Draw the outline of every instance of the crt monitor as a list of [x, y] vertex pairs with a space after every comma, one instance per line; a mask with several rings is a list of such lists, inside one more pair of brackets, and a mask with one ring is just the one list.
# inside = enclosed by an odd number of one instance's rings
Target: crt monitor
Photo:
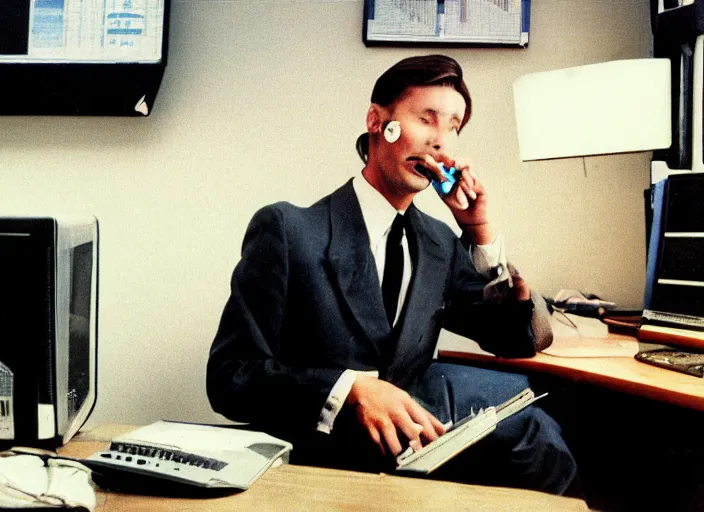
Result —
[[0, 217], [0, 444], [49, 447], [65, 444], [85, 422], [93, 409], [97, 399], [98, 223], [94, 217], [9, 217]]
[[0, 5], [0, 85], [0, 115], [57, 115], [146, 116], [150, 114], [165, 71], [167, 53], [169, 0], [1, 0]]
[[3, 0], [0, 4], [0, 63], [52, 63], [56, 64], [77, 63], [156, 63], [162, 60], [165, 26], [165, 0]]

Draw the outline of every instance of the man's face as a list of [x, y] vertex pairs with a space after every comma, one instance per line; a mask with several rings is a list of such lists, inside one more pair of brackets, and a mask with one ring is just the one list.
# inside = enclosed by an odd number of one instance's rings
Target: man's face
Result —
[[400, 122], [401, 135], [399, 139], [392, 143], [387, 142], [382, 135], [378, 138], [372, 170], [384, 190], [395, 196], [414, 194], [426, 188], [430, 181], [414, 169], [418, 159], [427, 154], [439, 161], [441, 156], [453, 157], [457, 146], [459, 128], [466, 109], [465, 101], [461, 94], [451, 87], [445, 86], [415, 86], [407, 89], [403, 96], [389, 107], [380, 111], [381, 122], [393, 120]]

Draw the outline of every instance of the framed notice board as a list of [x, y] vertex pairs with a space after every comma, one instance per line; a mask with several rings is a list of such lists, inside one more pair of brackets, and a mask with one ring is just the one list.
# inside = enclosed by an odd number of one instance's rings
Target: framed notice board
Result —
[[366, 46], [501, 46], [524, 47], [528, 46], [530, 17], [530, 0], [364, 0], [363, 41]]

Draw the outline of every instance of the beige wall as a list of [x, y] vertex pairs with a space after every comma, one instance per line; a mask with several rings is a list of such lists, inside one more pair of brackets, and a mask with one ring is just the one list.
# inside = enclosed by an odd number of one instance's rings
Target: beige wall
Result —
[[[372, 84], [379, 74], [402, 57], [431, 50], [365, 48], [361, 41], [362, 0], [172, 1], [169, 63], [152, 116], [145, 118], [0, 117], [0, 208], [4, 211], [86, 211], [99, 217], [102, 231], [100, 321], [99, 397], [93, 419], [141, 423], [163, 418], [209, 422], [221, 418], [210, 411], [204, 389], [204, 368], [247, 222], [257, 207], [279, 199], [307, 205], [361, 170], [353, 142], [362, 130]], [[600, 294], [625, 306], [640, 306], [644, 279], [644, 239], [642, 191], [648, 184], [648, 155], [620, 155], [529, 163], [518, 160], [511, 90], [512, 80], [525, 73], [609, 60], [649, 56], [648, 0], [533, 0], [529, 49], [456, 49], [444, 51], [462, 63], [474, 101], [474, 116], [460, 140], [492, 195], [494, 220], [504, 233], [514, 262], [539, 292], [552, 297], [559, 288], [575, 288]], [[417, 202], [432, 214], [450, 220], [444, 206], [427, 190]]]

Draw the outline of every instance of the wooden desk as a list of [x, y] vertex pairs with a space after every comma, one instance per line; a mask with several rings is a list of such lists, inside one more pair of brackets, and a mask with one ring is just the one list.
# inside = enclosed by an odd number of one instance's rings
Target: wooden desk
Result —
[[[440, 342], [438, 354], [440, 358], [461, 361], [477, 362], [486, 365], [521, 371], [533, 371], [556, 375], [577, 382], [591, 383], [607, 388], [689, 408], [704, 411], [704, 379], [657, 367], [640, 362], [631, 357], [559, 357], [541, 353], [531, 358], [523, 359], [513, 359], [499, 358], [483, 352], [474, 342], [450, 333]], [[556, 338], [552, 344], [568, 343], [566, 339]], [[620, 339], [613, 335], [609, 335], [614, 340]]]
[[[564, 510], [587, 511], [587, 505], [583, 501], [524, 490], [478, 486], [377, 474], [373, 474], [289, 465], [283, 465], [269, 470], [246, 491], [226, 497], [203, 499], [161, 498], [97, 491], [97, 512], [126, 511], [168, 512], [199, 510], [219, 511], [240, 510], [274, 511], [303, 510], [307, 512], [339, 510], [450, 510], [467, 509], [475, 511], [519, 510], [526, 511]], [[81, 458], [105, 448], [111, 438], [137, 427], [98, 425], [95, 429], [80, 433], [58, 452], [63, 455]]]
[[[441, 360], [452, 362], [467, 362], [479, 366], [522, 373], [537, 373], [557, 376], [567, 382], [567, 386], [556, 385], [553, 398], [542, 405], [561, 425], [563, 434], [576, 458], [588, 504], [596, 510], [694, 510], [704, 502], [704, 471], [701, 462], [704, 451], [701, 447], [701, 433], [704, 427], [704, 379], [641, 363], [632, 357], [638, 346], [635, 339], [610, 335], [600, 343], [595, 339], [556, 338], [552, 352], [561, 356], [542, 353], [527, 359], [503, 359], [484, 353], [474, 342], [443, 331], [438, 347]], [[567, 354], [586, 353], [593, 349], [593, 357], [566, 357]]]

